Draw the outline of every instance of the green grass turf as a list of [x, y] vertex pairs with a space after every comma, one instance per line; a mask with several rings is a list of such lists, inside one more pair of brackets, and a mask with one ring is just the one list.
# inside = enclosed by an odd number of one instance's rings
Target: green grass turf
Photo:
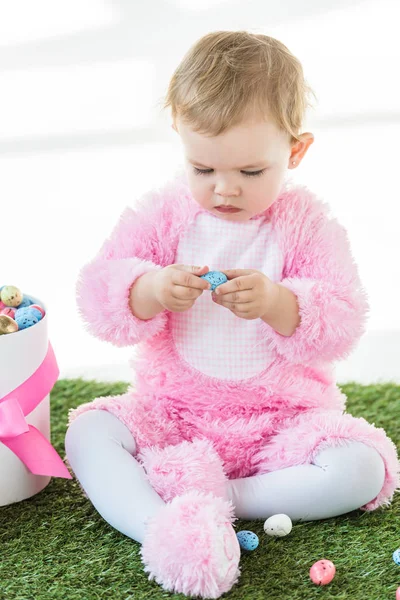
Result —
[[[140, 562], [139, 544], [116, 531], [103, 520], [83, 494], [76, 480], [53, 478], [44, 491], [29, 499], [0, 509], [0, 598], [10, 600], [48, 600], [52, 599], [85, 600], [135, 600], [172, 598], [183, 599], [184, 595], [165, 592], [156, 582], [149, 582]], [[315, 598], [363, 600], [395, 600], [395, 591], [400, 584], [400, 568], [392, 561], [392, 553], [400, 544], [400, 499], [396, 494], [392, 506], [369, 513], [356, 511], [340, 517], [321, 521], [295, 524], [290, 535], [280, 539], [270, 538], [263, 534], [263, 521], [236, 521], [237, 530], [250, 529], [256, 532], [260, 539], [259, 547], [252, 553], [241, 554], [241, 574], [238, 584], [224, 597], [234, 600], [311, 600]], [[355, 416], [362, 416], [378, 427], [383, 427], [396, 444], [400, 439], [400, 386], [389, 384], [370, 386], [350, 384], [341, 387], [348, 396], [348, 411]], [[56, 384], [51, 397], [52, 443], [61, 456], [65, 458], [64, 441], [68, 409], [99, 396], [124, 393], [127, 387], [126, 383], [109, 384], [79, 380], [61, 380]], [[338, 571], [332, 584], [318, 588], [309, 580], [309, 570], [312, 564], [323, 557], [332, 560]]]

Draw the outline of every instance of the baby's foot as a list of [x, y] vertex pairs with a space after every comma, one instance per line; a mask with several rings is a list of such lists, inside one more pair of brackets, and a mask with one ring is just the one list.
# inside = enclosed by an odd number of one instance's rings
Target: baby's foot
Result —
[[151, 580], [155, 579], [165, 590], [208, 598], [217, 598], [232, 588], [239, 578], [240, 547], [232, 524], [234, 520], [232, 504], [210, 494], [205, 494], [195, 491], [177, 497], [147, 522], [145, 536], [141, 550], [142, 560]]

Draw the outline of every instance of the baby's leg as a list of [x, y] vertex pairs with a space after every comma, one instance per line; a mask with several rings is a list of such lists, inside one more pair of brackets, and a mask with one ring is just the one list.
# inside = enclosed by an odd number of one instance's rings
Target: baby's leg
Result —
[[376, 497], [383, 487], [385, 475], [385, 466], [380, 454], [374, 449], [360, 442], [349, 442], [344, 446], [327, 448], [319, 453], [312, 464], [299, 465], [246, 478], [232, 480], [228, 481], [228, 495], [235, 507], [235, 514], [238, 518], [249, 519], [265, 519], [275, 514], [285, 513], [294, 521], [300, 520], [305, 521], [334, 517], [362, 507]]
[[67, 431], [65, 441], [66, 455], [75, 475], [98, 512], [115, 529], [141, 543], [144, 537], [144, 522], [147, 517], [153, 517], [165, 504], [148, 482], [143, 468], [133, 456], [136, 452], [136, 443], [130, 431], [116, 416], [104, 410], [91, 410], [80, 415], [72, 422]]

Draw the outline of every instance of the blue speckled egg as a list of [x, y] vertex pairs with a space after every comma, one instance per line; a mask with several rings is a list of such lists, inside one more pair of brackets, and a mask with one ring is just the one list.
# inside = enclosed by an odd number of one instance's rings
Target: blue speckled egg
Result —
[[211, 291], [213, 291], [220, 285], [227, 282], [228, 280], [225, 274], [221, 272], [217, 271], [209, 271], [209, 272], [201, 276], [200, 277], [207, 280], [211, 285]]
[[393, 554], [393, 559], [396, 564], [400, 566], [400, 548], [396, 550], [395, 550]]
[[29, 307], [18, 308], [16, 311], [15, 315], [15, 319], [19, 318], [23, 318], [25, 316], [34, 315], [37, 320], [39, 321], [41, 320], [43, 316], [40, 310], [39, 309], [34, 307], [28, 306]]
[[257, 548], [259, 544], [259, 540], [258, 536], [254, 533], [248, 530], [243, 530], [239, 532], [238, 531], [237, 536], [240, 547], [245, 550], [252, 551]]
[[42, 315], [38, 309], [32, 309], [29, 307], [25, 307], [17, 310], [14, 319], [17, 323], [20, 330], [25, 329], [34, 325], [40, 321], [42, 317]]
[[32, 304], [34, 304], [34, 301], [30, 298], [29, 297], [24, 295], [22, 302], [18, 305], [18, 309], [30, 306]]

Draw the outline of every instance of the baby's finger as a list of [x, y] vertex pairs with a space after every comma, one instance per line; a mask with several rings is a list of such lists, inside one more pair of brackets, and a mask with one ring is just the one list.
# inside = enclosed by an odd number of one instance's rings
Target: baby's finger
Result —
[[251, 275], [241, 276], [233, 279], [219, 286], [215, 290], [215, 294], [220, 296], [226, 294], [247, 290], [253, 289], [254, 285], [254, 281]]
[[172, 289], [172, 296], [177, 299], [183, 300], [196, 299], [202, 294], [204, 290], [187, 287], [175, 284]]
[[228, 269], [223, 271], [223, 273], [227, 276], [228, 280], [231, 280], [240, 277], [253, 274], [255, 272], [254, 270], [246, 269]]
[[203, 274], [204, 269], [208, 272], [208, 267], [196, 268], [198, 267], [189, 267], [181, 266], [176, 267], [172, 282], [177, 285], [185, 287], [203, 290], [211, 289], [210, 283], [206, 280], [201, 278], [200, 275]]
[[[229, 302], [238, 304], [252, 302], [253, 300], [253, 294], [250, 289], [238, 292], [238, 291], [223, 294], [219, 299], [217, 294], [215, 298], [225, 302]], [[217, 288], [213, 293], [215, 296]]]

